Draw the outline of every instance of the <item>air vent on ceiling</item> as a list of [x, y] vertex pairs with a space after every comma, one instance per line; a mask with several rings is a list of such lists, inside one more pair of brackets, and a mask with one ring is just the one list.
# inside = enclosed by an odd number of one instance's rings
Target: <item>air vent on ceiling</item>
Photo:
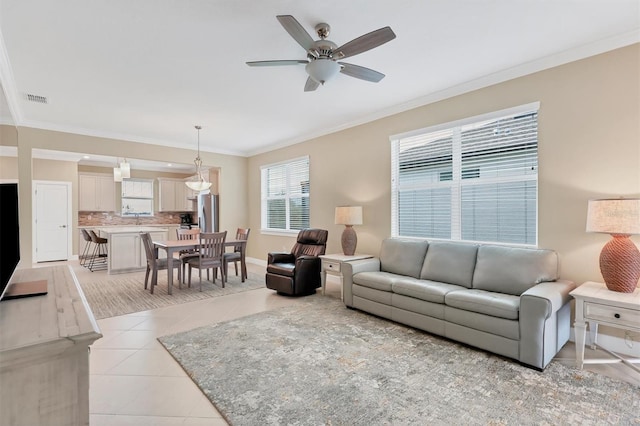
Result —
[[48, 104], [48, 101], [46, 97], [44, 96], [37, 95], [31, 94], [26, 94], [27, 99], [28, 101], [40, 103], [44, 104]]

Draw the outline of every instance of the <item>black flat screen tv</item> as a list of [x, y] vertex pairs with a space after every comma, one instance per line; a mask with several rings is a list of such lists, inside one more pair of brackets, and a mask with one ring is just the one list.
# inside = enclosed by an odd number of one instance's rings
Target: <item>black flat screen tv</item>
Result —
[[0, 245], [2, 246], [0, 258], [0, 301], [4, 296], [10, 281], [19, 262], [20, 258], [19, 233], [18, 192], [18, 187], [17, 183], [0, 183]]

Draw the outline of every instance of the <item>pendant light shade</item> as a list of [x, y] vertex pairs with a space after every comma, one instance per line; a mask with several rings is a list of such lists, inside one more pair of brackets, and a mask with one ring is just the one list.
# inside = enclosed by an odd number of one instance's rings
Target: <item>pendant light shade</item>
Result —
[[131, 177], [130, 172], [130, 163], [126, 162], [126, 158], [123, 160], [125, 161], [120, 163], [120, 169], [121, 177], [124, 179], [128, 179]]
[[115, 167], [114, 169], [113, 167], [114, 182], [122, 182], [122, 178], [121, 169], [117, 167]]
[[200, 158], [200, 132], [201, 126], [194, 126], [197, 130], [198, 138], [197, 137], [198, 145], [197, 157], [194, 161], [196, 168], [196, 180], [190, 181], [185, 182], [186, 186], [191, 189], [198, 192], [206, 190], [210, 188], [212, 184], [204, 179], [201, 169], [202, 164], [202, 160]]

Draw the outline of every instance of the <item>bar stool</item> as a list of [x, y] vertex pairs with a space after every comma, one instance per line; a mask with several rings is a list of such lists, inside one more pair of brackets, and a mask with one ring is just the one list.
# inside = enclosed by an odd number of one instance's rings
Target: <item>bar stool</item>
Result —
[[84, 267], [88, 267], [87, 262], [89, 259], [89, 254], [91, 251], [92, 240], [90, 235], [87, 231], [87, 230], [83, 228], [81, 229], [82, 235], [86, 243], [82, 254], [80, 257], [80, 265]]
[[93, 272], [94, 270], [105, 269], [107, 268], [108, 251], [106, 246], [108, 242], [108, 239], [97, 236], [93, 230], [89, 230], [88, 232], [90, 235], [92, 241], [95, 245], [90, 263], [88, 268]]

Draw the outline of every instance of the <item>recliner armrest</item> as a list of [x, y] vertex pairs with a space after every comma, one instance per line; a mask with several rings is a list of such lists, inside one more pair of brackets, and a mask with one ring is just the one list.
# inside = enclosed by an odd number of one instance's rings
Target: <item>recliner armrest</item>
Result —
[[304, 265], [312, 265], [316, 263], [320, 264], [321, 261], [319, 257], [315, 256], [305, 255], [301, 255], [295, 259], [295, 262], [296, 268], [300, 267]]
[[294, 263], [295, 261], [295, 257], [294, 255], [290, 253], [272, 252], [273, 253], [268, 253], [268, 264], [279, 263]]

